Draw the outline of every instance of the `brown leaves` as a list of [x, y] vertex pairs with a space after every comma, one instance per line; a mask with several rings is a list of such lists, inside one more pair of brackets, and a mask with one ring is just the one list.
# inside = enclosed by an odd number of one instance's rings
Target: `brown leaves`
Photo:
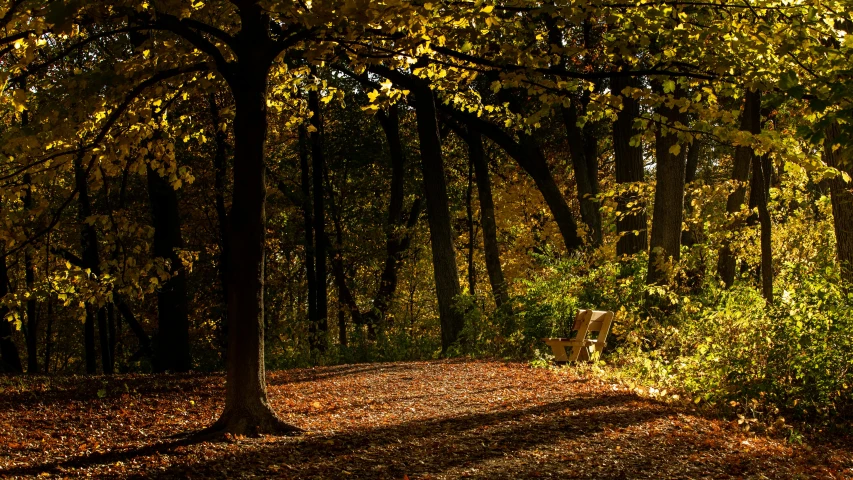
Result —
[[[155, 476], [201, 478], [228, 478], [237, 476], [289, 478], [385, 478], [396, 479], [610, 477], [698, 478], [750, 477], [787, 478], [794, 472], [816, 478], [844, 478], [853, 475], [853, 447], [848, 439], [807, 440], [805, 446], [787, 444], [785, 439], [741, 431], [736, 421], [701, 416], [689, 408], [638, 396], [626, 388], [564, 370], [558, 372], [499, 362], [442, 361], [337, 366], [270, 373], [269, 379], [270, 400], [283, 420], [306, 430], [300, 437], [235, 438], [215, 443], [169, 438], [177, 433], [201, 429], [217, 418], [224, 393], [220, 376], [202, 375], [117, 376], [108, 380], [88, 378], [58, 379], [47, 385], [29, 379], [0, 395], [0, 476]], [[108, 392], [103, 400], [96, 395], [101, 388]]]

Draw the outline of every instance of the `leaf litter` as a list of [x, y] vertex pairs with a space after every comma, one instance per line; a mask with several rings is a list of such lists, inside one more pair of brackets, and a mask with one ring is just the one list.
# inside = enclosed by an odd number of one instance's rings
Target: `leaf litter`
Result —
[[683, 402], [670, 402], [639, 395], [632, 389], [573, 369], [549, 370], [518, 363], [449, 360], [445, 361], [363, 364], [269, 372], [269, 400], [282, 419], [305, 430], [296, 437], [229, 437], [221, 441], [196, 441], [175, 435], [199, 430], [216, 420], [224, 398], [224, 378], [218, 374], [120, 375], [109, 377], [0, 377], [0, 477], [197, 478], [344, 478], [360, 479], [551, 478], [853, 478], [853, 440], [842, 435], [805, 437], [802, 443], [791, 443], [780, 433], [746, 431], [737, 419], [723, 418]]

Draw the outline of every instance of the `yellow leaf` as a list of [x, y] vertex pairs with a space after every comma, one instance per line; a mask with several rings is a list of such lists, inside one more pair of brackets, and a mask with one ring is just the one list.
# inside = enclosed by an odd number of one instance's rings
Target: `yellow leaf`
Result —
[[679, 155], [680, 151], [681, 153], [681, 148], [679, 144], [676, 144], [671, 147], [670, 146], [669, 152], [673, 155]]
[[15, 107], [18, 113], [23, 112], [26, 108], [26, 104], [27, 94], [26, 90], [18, 89], [13, 92], [13, 96], [12, 100]]
[[481, 11], [482, 13], [486, 13], [487, 14], [492, 12], [494, 8], [494, 5], [489, 5], [484, 7], [483, 7]]

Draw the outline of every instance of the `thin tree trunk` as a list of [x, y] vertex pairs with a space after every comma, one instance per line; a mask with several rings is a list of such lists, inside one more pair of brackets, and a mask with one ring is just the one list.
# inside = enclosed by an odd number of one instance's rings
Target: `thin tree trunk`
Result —
[[117, 322], [115, 316], [115, 309], [113, 303], [109, 303], [106, 307], [109, 338], [109, 355], [113, 365], [113, 370], [115, 370], [116, 356], [116, 348], [118, 340], [117, 335], [118, 334], [117, 327]]
[[106, 307], [97, 308], [96, 318], [97, 317], [99, 341], [101, 354], [102, 372], [105, 374], [110, 374], [114, 373], [113, 366], [113, 362], [111, 354], [111, 346], [110, 342], [106, 311]]
[[577, 225], [572, 212], [553, 176], [541, 149], [536, 141], [529, 135], [521, 134], [520, 149], [523, 154], [519, 157], [514, 157], [519, 164], [533, 179], [548, 206], [563, 237], [567, 250], [573, 251], [581, 247], [583, 243], [578, 234]]
[[224, 353], [227, 343], [228, 318], [227, 313], [228, 291], [228, 258], [230, 250], [228, 235], [228, 217], [225, 200], [226, 196], [227, 172], [226, 156], [227, 152], [227, 133], [223, 130], [218, 108], [214, 94], [209, 94], [208, 101], [215, 133], [214, 137], [215, 145], [215, 151], [213, 160], [215, 172], [214, 182], [215, 194], [215, 205], [218, 223], [219, 248], [218, 270], [221, 290], [220, 336], [221, 345]]
[[[47, 307], [45, 333], [45, 346], [43, 354], [43, 372], [48, 375], [51, 371], [50, 368], [52, 356], [53, 344], [54, 300], [51, 294], [50, 287], [46, 295], [47, 299]], [[51, 234], [47, 233], [44, 266], [45, 277], [49, 279], [51, 275], [50, 264], [51, 242]]]
[[376, 116], [385, 132], [389, 148], [392, 175], [388, 211], [388, 222], [386, 226], [386, 255], [385, 264], [379, 279], [379, 285], [372, 302], [373, 308], [366, 312], [361, 312], [347, 283], [343, 257], [340, 248], [343, 243], [342, 230], [340, 223], [340, 216], [334, 203], [332, 205], [338, 248], [333, 256], [333, 272], [341, 306], [349, 311], [354, 322], [359, 325], [367, 324], [370, 332], [374, 326], [384, 322], [398, 285], [398, 271], [402, 261], [402, 255], [409, 248], [410, 242], [409, 232], [415, 225], [420, 214], [421, 202], [419, 198], [413, 202], [407, 223], [403, 217], [404, 190], [406, 163], [399, 132], [399, 121], [397, 107], [391, 107], [387, 115], [381, 111]]
[[[735, 184], [735, 189], [728, 197], [726, 208], [728, 214], [733, 215], [741, 212], [746, 193], [746, 185], [750, 178], [749, 173], [754, 154], [752, 148], [747, 146], [737, 146], [735, 152], [731, 179]], [[757, 91], [748, 91], [745, 96], [744, 106], [741, 121], [740, 130], [755, 134], [760, 133], [761, 125], [760, 119], [761, 101], [761, 94]], [[717, 268], [717, 274], [728, 288], [733, 284], [736, 271], [736, 259], [731, 248], [730, 240], [724, 240], [723, 245], [720, 250]], [[735, 230], [739, 228], [741, 222], [734, 222], [730, 229]]]
[[497, 238], [497, 230], [495, 218], [495, 208], [492, 194], [489, 170], [484, 152], [481, 133], [477, 130], [470, 127], [464, 138], [468, 146], [470, 160], [474, 167], [477, 187], [483, 236], [484, 251], [487, 270], [495, 302], [497, 308], [501, 308], [508, 300], [507, 286], [503, 275]]
[[595, 245], [600, 245], [602, 241], [601, 215], [596, 198], [598, 191], [597, 139], [588, 131], [589, 125], [582, 128], [577, 126], [578, 116], [577, 107], [573, 101], [571, 107], [561, 107], [561, 111], [566, 130], [567, 138], [577, 189], [577, 195], [580, 206], [582, 219], [590, 231], [591, 243]]
[[[12, 338], [13, 331], [11, 322], [8, 322], [5, 318], [8, 312], [8, 308], [4, 305], [0, 305], [0, 372], [18, 373], [22, 373], [23, 371], [18, 349]], [[8, 271], [6, 263], [5, 242], [0, 241], [0, 301], [9, 293], [8, 287], [9, 283]]]
[[[81, 231], [82, 263], [95, 274], [99, 276], [99, 258], [97, 238], [94, 227], [85, 221], [91, 214], [91, 206], [88, 191], [88, 183], [86, 172], [82, 165], [82, 160], [79, 156], [74, 159], [75, 180], [78, 193], [78, 218], [81, 223]], [[86, 372], [93, 375], [97, 370], [95, 340], [95, 313], [92, 305], [87, 305], [84, 323], [84, 345]]]
[[186, 284], [186, 272], [177, 250], [183, 247], [177, 195], [171, 184], [149, 165], [147, 171], [148, 189], [150, 200], [154, 230], [153, 255], [169, 260], [172, 277], [162, 283], [157, 295], [158, 315], [158, 330], [155, 357], [155, 368], [159, 371], [185, 372], [191, 369], [188, 308]]
[[327, 342], [328, 320], [327, 261], [328, 240], [325, 231], [325, 191], [323, 183], [323, 174], [325, 170], [324, 141], [324, 129], [318, 91], [312, 89], [309, 93], [309, 107], [313, 113], [311, 120], [314, 130], [311, 134], [313, 182], [313, 213], [315, 245], [316, 295], [316, 321], [314, 347], [321, 351], [325, 351]]
[[298, 131], [299, 137], [298, 142], [301, 173], [301, 183], [303, 216], [304, 220], [304, 246], [307, 288], [307, 313], [309, 324], [309, 341], [314, 349], [314, 340], [317, 335], [316, 329], [317, 325], [317, 294], [315, 260], [314, 229], [312, 210], [310, 169], [309, 162], [309, 150], [307, 129], [304, 125], [300, 125]]
[[[31, 248], [27, 248], [24, 253], [25, 267], [25, 278], [26, 286], [30, 296], [26, 303], [26, 311], [27, 321], [26, 325], [27, 363], [28, 364], [27, 371], [30, 375], [39, 373], [38, 356], [38, 315], [37, 302], [33, 291], [35, 283], [35, 274], [33, 257]], [[32, 183], [30, 174], [26, 173], [23, 178], [24, 182], [27, 186], [23, 202], [25, 210], [29, 211], [33, 208], [32, 191]], [[26, 121], [21, 124], [26, 125]]]
[[49, 375], [53, 349], [53, 316], [54, 312], [53, 305], [53, 298], [47, 298], [47, 313], [45, 337], [45, 348], [43, 354], [43, 372]]
[[[853, 194], [850, 183], [846, 182], [839, 175], [829, 180], [833, 219], [833, 223], [836, 242], [836, 253], [845, 287], [849, 289], [853, 282]], [[845, 146], [835, 149], [835, 140], [839, 134], [839, 127], [836, 123], [827, 129], [823, 152], [824, 160], [826, 164], [853, 177], [853, 162], [850, 157], [850, 148]]]
[[472, 202], [473, 198], [474, 169], [473, 162], [469, 159], [469, 165], [466, 192], [466, 218], [468, 238], [467, 255], [467, 274], [469, 295], [475, 296], [476, 278], [474, 260], [475, 241], [476, 237]]
[[342, 346], [347, 346], [347, 328], [345, 312], [344, 313], [343, 305], [339, 303], [337, 315], [338, 315], [338, 334], [339, 344]]
[[768, 304], [773, 302], [772, 240], [771, 221], [768, 207], [771, 165], [769, 155], [759, 156], [753, 155], [753, 175], [755, 179], [754, 184], [758, 189], [751, 192], [751, 196], [755, 196], [757, 205], [760, 228], [760, 244], [761, 256], [760, 267], [762, 286], [762, 293]]
[[385, 265], [380, 276], [379, 288], [374, 296], [373, 309], [366, 315], [373, 323], [380, 323], [384, 321], [396, 291], [398, 283], [398, 271], [402, 261], [402, 255], [409, 247], [411, 237], [409, 232], [415, 225], [420, 214], [421, 202], [418, 198], [413, 203], [406, 223], [403, 217], [405, 176], [407, 164], [403, 150], [399, 129], [399, 114], [396, 106], [389, 109], [388, 115], [380, 112], [377, 116], [385, 133], [389, 148], [392, 176], [388, 215], [388, 223], [386, 235], [386, 256]]
[[[661, 283], [666, 276], [668, 265], [677, 262], [680, 258], [680, 249], [685, 183], [685, 150], [684, 145], [677, 154], [671, 150], [678, 142], [677, 134], [672, 131], [664, 132], [665, 125], [659, 125], [656, 131], [656, 184], [647, 278], [647, 284], [652, 285]], [[686, 124], [686, 115], [680, 112], [677, 107], [670, 107], [665, 105], [658, 108], [662, 123], [673, 126], [677, 123]]]
[[152, 347], [150, 338], [146, 333], [143, 327], [135, 317], [126, 300], [120, 295], [114, 293], [114, 303], [120, 314], [137, 338], [139, 345], [139, 356], [152, 354]]
[[[698, 168], [698, 163], [702, 144], [700, 140], [696, 140], [688, 147], [685, 179], [685, 184], [689, 185], [695, 182]], [[693, 229], [689, 227], [682, 232], [682, 244], [689, 247], [694, 245], [697, 241], [697, 236]], [[692, 199], [690, 195], [686, 193], [685, 200], [685, 214], [689, 215], [693, 212]]]
[[[623, 185], [637, 185], [644, 181], [643, 151], [641, 144], [631, 145], [631, 138], [638, 133], [633, 124], [640, 114], [639, 103], [632, 96], [622, 95], [622, 108], [613, 124], [613, 139], [616, 182]], [[622, 194], [617, 200], [617, 212], [616, 227], [619, 238], [617, 242], [617, 255], [621, 257], [633, 255], [646, 250], [648, 246], [647, 216], [645, 210], [645, 205], [637, 193]], [[625, 88], [636, 86], [636, 80], [623, 77], [612, 77], [611, 82], [611, 91], [615, 94], [621, 95]]]
[[463, 315], [454, 305], [456, 297], [461, 293], [453, 237], [439, 130], [433, 93], [426, 83], [418, 83], [415, 88], [415, 106], [421, 155], [423, 178], [430, 232], [436, 292], [438, 300], [442, 339], [442, 351], [446, 352], [458, 339], [463, 327]]
[[446, 106], [441, 106], [443, 112], [470, 128], [478, 129], [481, 133], [499, 146], [513, 158], [518, 164], [533, 180], [548, 206], [564, 240], [567, 250], [574, 251], [582, 246], [582, 240], [578, 235], [577, 226], [572, 211], [555, 181], [545, 158], [535, 139], [525, 134], [521, 134], [518, 142], [503, 130], [490, 122], [481, 119], [473, 115], [464, 113]]

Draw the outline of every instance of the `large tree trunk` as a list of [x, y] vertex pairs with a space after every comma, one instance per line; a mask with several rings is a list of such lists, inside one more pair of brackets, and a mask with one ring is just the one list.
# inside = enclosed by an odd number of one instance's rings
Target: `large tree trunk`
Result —
[[328, 240], [325, 231], [325, 192], [323, 179], [325, 170], [324, 141], [324, 128], [318, 91], [312, 89], [309, 93], [309, 108], [314, 112], [310, 121], [315, 130], [311, 133], [313, 184], [313, 212], [315, 247], [316, 317], [313, 330], [312, 347], [320, 351], [325, 351], [327, 342], [328, 320], [327, 263], [327, 246]]
[[[13, 331], [11, 322], [6, 321], [6, 316], [9, 310], [4, 306], [0, 304], [0, 372], [17, 373], [22, 373], [23, 371], [18, 349], [12, 338]], [[9, 282], [5, 251], [5, 242], [0, 242], [0, 301], [9, 292], [8, 289]]]
[[470, 127], [464, 138], [468, 146], [469, 157], [474, 166], [480, 207], [480, 213], [483, 235], [484, 251], [487, 271], [496, 305], [500, 309], [508, 300], [508, 292], [502, 269], [497, 238], [497, 230], [495, 218], [495, 208], [492, 194], [489, 170], [484, 152], [481, 133], [477, 130]]
[[147, 171], [148, 189], [152, 214], [152, 223], [154, 228], [153, 251], [154, 255], [168, 260], [173, 276], [164, 282], [157, 294], [158, 316], [158, 330], [155, 357], [155, 370], [160, 371], [186, 372], [191, 369], [191, 360], [189, 342], [189, 330], [188, 307], [186, 284], [186, 272], [177, 250], [183, 247], [177, 195], [171, 184], [149, 165]]
[[[88, 184], [86, 172], [82, 165], [82, 159], [78, 156], [74, 161], [75, 182], [78, 192], [78, 218], [81, 223], [82, 264], [94, 273], [99, 276], [99, 256], [96, 232], [91, 224], [86, 223], [86, 219], [91, 215], [91, 205], [88, 190]], [[95, 321], [96, 313], [93, 305], [87, 305], [84, 323], [84, 342], [86, 373], [93, 374], [97, 371], [95, 340]], [[107, 369], [111, 367], [109, 362], [101, 366]]]
[[415, 88], [415, 105], [422, 164], [423, 177], [430, 233], [436, 291], [439, 307], [442, 341], [442, 351], [446, 352], [449, 347], [458, 340], [463, 327], [463, 315], [454, 305], [455, 298], [461, 293], [451, 223], [448, 197], [441, 148], [441, 143], [433, 93], [428, 85], [420, 83]]
[[[678, 135], [672, 130], [665, 132], [666, 125], [661, 124], [656, 131], [656, 184], [647, 278], [647, 284], [652, 285], [660, 283], [665, 278], [668, 265], [680, 260], [680, 252], [685, 182], [685, 150], [684, 145], [677, 154], [671, 150], [678, 142]], [[679, 122], [682, 126], [687, 123], [685, 114], [680, 112], [677, 107], [663, 105], [657, 109], [662, 118], [660, 122], [673, 126]]]
[[[622, 99], [622, 108], [613, 124], [613, 141], [616, 182], [623, 185], [632, 184], [636, 185], [644, 181], [644, 170], [642, 146], [639, 144], [631, 146], [631, 139], [637, 133], [633, 124], [640, 114], [639, 103], [632, 97], [625, 95]], [[616, 227], [619, 238], [617, 242], [617, 256], [630, 256], [646, 250], [648, 246], [647, 217], [644, 204], [640, 200], [639, 194], [632, 193], [620, 195], [617, 201], [617, 210]], [[613, 94], [621, 95], [624, 89], [636, 86], [636, 80], [625, 77], [612, 77], [611, 82], [611, 90]]]
[[[35, 282], [35, 274], [32, 250], [28, 247], [25, 251], [25, 280], [27, 288], [31, 295], [26, 304], [26, 311], [27, 321], [26, 326], [27, 362], [28, 366], [27, 371], [30, 375], [39, 373], [38, 358], [38, 319], [37, 302], [33, 294], [33, 290]], [[24, 183], [28, 186], [24, 198], [24, 208], [29, 211], [32, 207], [32, 192], [31, 175], [28, 173], [24, 175]]]
[[583, 129], [577, 125], [578, 117], [577, 106], [574, 101], [570, 107], [560, 107], [566, 130], [567, 138], [577, 189], [577, 195], [580, 206], [582, 219], [589, 229], [592, 245], [600, 245], [602, 241], [602, 234], [601, 215], [596, 197], [599, 192], [597, 153], [598, 155], [597, 139], [591, 132], [591, 125], [587, 124]]
[[[754, 154], [752, 148], [748, 146], [737, 146], [735, 152], [731, 179], [735, 184], [735, 190], [728, 196], [726, 208], [728, 214], [733, 215], [741, 212], [746, 192], [746, 185], [750, 178], [749, 173]], [[760, 133], [761, 125], [760, 119], [761, 95], [759, 91], [750, 91], [746, 93], [741, 121], [740, 130], [755, 134]], [[717, 269], [717, 274], [728, 288], [733, 284], [736, 271], [736, 259], [730, 245], [730, 240], [726, 239], [723, 243], [719, 253]], [[739, 227], [741, 222], [737, 221], [732, 224], [731, 229], [735, 230]]]
[[[829, 180], [836, 245], [836, 252], [842, 275], [846, 288], [850, 288], [853, 283], [853, 193], [851, 184], [846, 182], [839, 175]], [[825, 163], [853, 177], [853, 161], [850, 157], [850, 148], [844, 146], [834, 150], [835, 140], [839, 133], [839, 128], [837, 124], [833, 124], [827, 131], [823, 154]]]
[[211, 430], [242, 434], [277, 433], [293, 432], [297, 429], [282, 422], [274, 413], [267, 400], [264, 358], [264, 276], [265, 206], [266, 194], [264, 157], [267, 128], [267, 87], [269, 71], [274, 58], [268, 25], [259, 4], [240, 6], [241, 30], [236, 41], [235, 51], [238, 61], [229, 81], [235, 100], [234, 136], [235, 140], [234, 184], [229, 229], [230, 244], [233, 248], [229, 266], [228, 304], [229, 332], [226, 379], [226, 399], [224, 411]]
[[228, 259], [230, 252], [228, 233], [228, 216], [225, 199], [226, 198], [227, 168], [226, 160], [227, 156], [227, 133], [223, 130], [215, 95], [209, 94], [208, 101], [215, 133], [214, 137], [215, 149], [213, 161], [215, 172], [214, 182], [215, 194], [215, 206], [217, 215], [220, 250], [219, 254], [218, 269], [221, 292], [220, 334], [223, 351], [227, 343], [228, 318], [227, 313], [228, 291]]

